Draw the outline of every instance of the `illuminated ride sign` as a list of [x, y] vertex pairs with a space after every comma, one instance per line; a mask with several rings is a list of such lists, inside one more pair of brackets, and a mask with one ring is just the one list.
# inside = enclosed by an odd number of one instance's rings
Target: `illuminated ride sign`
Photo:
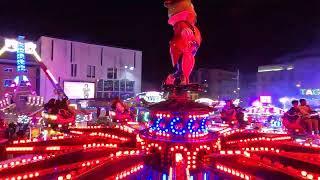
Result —
[[320, 94], [320, 89], [300, 89], [301, 95], [310, 96], [319, 96]]
[[24, 41], [24, 36], [19, 36], [18, 39], [16, 54], [17, 54], [17, 71], [20, 72], [24, 72], [26, 71], [25, 60], [25, 45], [23, 41]]
[[262, 103], [271, 104], [272, 102], [272, 97], [270, 96], [260, 96], [260, 102]]
[[163, 98], [163, 94], [162, 92], [150, 91], [149, 92], [145, 92], [137, 94], [138, 97], [145, 100], [146, 101], [150, 103], [157, 103], [165, 100]]
[[[31, 54], [35, 56], [37, 60], [37, 61], [41, 61], [41, 59], [39, 55], [36, 50], [37, 45], [35, 43], [31, 42], [21, 42], [18, 37], [18, 40], [14, 39], [5, 39], [5, 44], [0, 50], [0, 55], [7, 51], [10, 52], [19, 52], [17, 53], [24, 51], [25, 54]], [[21, 37], [23, 37], [22, 35]]]

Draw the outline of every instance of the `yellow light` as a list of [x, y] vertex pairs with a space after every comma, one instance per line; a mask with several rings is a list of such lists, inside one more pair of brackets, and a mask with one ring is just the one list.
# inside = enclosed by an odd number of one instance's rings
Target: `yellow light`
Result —
[[0, 56], [6, 51], [6, 47], [4, 47], [0, 49]]

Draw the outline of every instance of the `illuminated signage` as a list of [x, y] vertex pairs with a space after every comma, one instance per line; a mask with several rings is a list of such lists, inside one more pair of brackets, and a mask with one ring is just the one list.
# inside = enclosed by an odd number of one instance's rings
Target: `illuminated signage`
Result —
[[64, 91], [67, 96], [71, 99], [85, 99], [94, 98], [95, 90], [95, 84], [90, 82], [66, 82], [65, 80], [64, 85]]
[[[12, 39], [5, 39], [5, 46], [3, 47], [6, 47], [6, 51], [12, 52], [16, 52], [20, 50], [18, 49], [21, 48], [21, 44], [23, 44], [23, 51], [27, 54], [33, 54], [35, 52], [37, 45], [35, 43], [31, 42], [22, 42], [20, 41], [24, 39], [23, 38], [21, 39], [18, 38], [18, 40]], [[22, 35], [21, 37], [23, 37]]]
[[164, 101], [163, 96], [162, 98], [163, 94], [162, 92], [150, 91], [148, 92], [146, 92], [138, 94], [139, 99], [140, 98], [142, 98], [146, 101], [152, 103], [157, 103], [163, 101]]
[[302, 95], [311, 96], [316, 96], [320, 95], [320, 89], [300, 89], [300, 91]]
[[[21, 54], [22, 52], [25, 54], [31, 54], [35, 56], [36, 60], [40, 62], [41, 60], [40, 56], [39, 55], [36, 50], [37, 46], [35, 43], [31, 42], [27, 42], [23, 41], [22, 43], [23, 37], [24, 36], [20, 36], [19, 38], [18, 36], [18, 40], [14, 39], [5, 39], [5, 44], [0, 50], [0, 55], [7, 51], [10, 52], [17, 52], [17, 54]], [[18, 60], [24, 58], [22, 57], [18, 57]]]
[[266, 103], [271, 104], [272, 102], [272, 97], [270, 96], [260, 96], [260, 102], [262, 103]]
[[17, 48], [16, 52], [17, 54], [17, 71], [20, 72], [24, 72], [26, 71], [25, 62], [25, 45], [23, 41], [24, 41], [24, 36], [20, 36], [18, 37]]

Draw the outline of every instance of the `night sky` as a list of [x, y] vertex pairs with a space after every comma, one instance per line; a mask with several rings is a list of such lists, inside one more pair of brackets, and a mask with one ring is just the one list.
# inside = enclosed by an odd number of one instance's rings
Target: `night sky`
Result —
[[[0, 35], [14, 37], [19, 34], [27, 36], [28, 39], [35, 40], [43, 35], [84, 42], [138, 49], [143, 51], [143, 81], [148, 82], [158, 82], [163, 79], [171, 69], [171, 64], [168, 51], [168, 42], [172, 33], [172, 29], [167, 23], [167, 12], [163, 5], [162, 0], [119, 0], [89, 1], [59, 0], [52, 1], [44, 0], [1, 0], [0, 20]], [[275, 58], [284, 55], [289, 52], [299, 51], [308, 45], [320, 31], [319, 25], [320, 21], [320, 0], [194, 0], [198, 16], [198, 22], [204, 40], [197, 56], [196, 68], [201, 67], [215, 67], [233, 70], [239, 68], [242, 73], [255, 72], [258, 65], [268, 64], [273, 62]]]

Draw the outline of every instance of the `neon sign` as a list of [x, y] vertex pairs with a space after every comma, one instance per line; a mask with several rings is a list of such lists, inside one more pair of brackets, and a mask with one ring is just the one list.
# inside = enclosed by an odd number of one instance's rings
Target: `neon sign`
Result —
[[320, 95], [320, 89], [300, 89], [300, 91], [302, 95], [311, 96], [316, 96]]
[[17, 71], [20, 72], [24, 72], [26, 71], [25, 62], [25, 44], [23, 43], [24, 37], [25, 36], [18, 36], [17, 51], [16, 49], [17, 55]]
[[36, 50], [37, 45], [35, 43], [31, 42], [22, 42], [20, 41], [24, 39], [24, 37], [19, 35], [18, 40], [14, 39], [5, 39], [5, 44], [0, 50], [0, 55], [7, 51], [10, 52], [17, 52], [18, 55], [18, 51], [22, 52], [22, 50], [24, 54], [31, 54], [35, 56], [37, 61], [41, 62], [41, 59], [39, 55]]
[[137, 95], [138, 97], [143, 99], [148, 102], [152, 103], [156, 103], [160, 102], [164, 100], [163, 98], [163, 94], [162, 92], [150, 91], [148, 92], [144, 92]]

